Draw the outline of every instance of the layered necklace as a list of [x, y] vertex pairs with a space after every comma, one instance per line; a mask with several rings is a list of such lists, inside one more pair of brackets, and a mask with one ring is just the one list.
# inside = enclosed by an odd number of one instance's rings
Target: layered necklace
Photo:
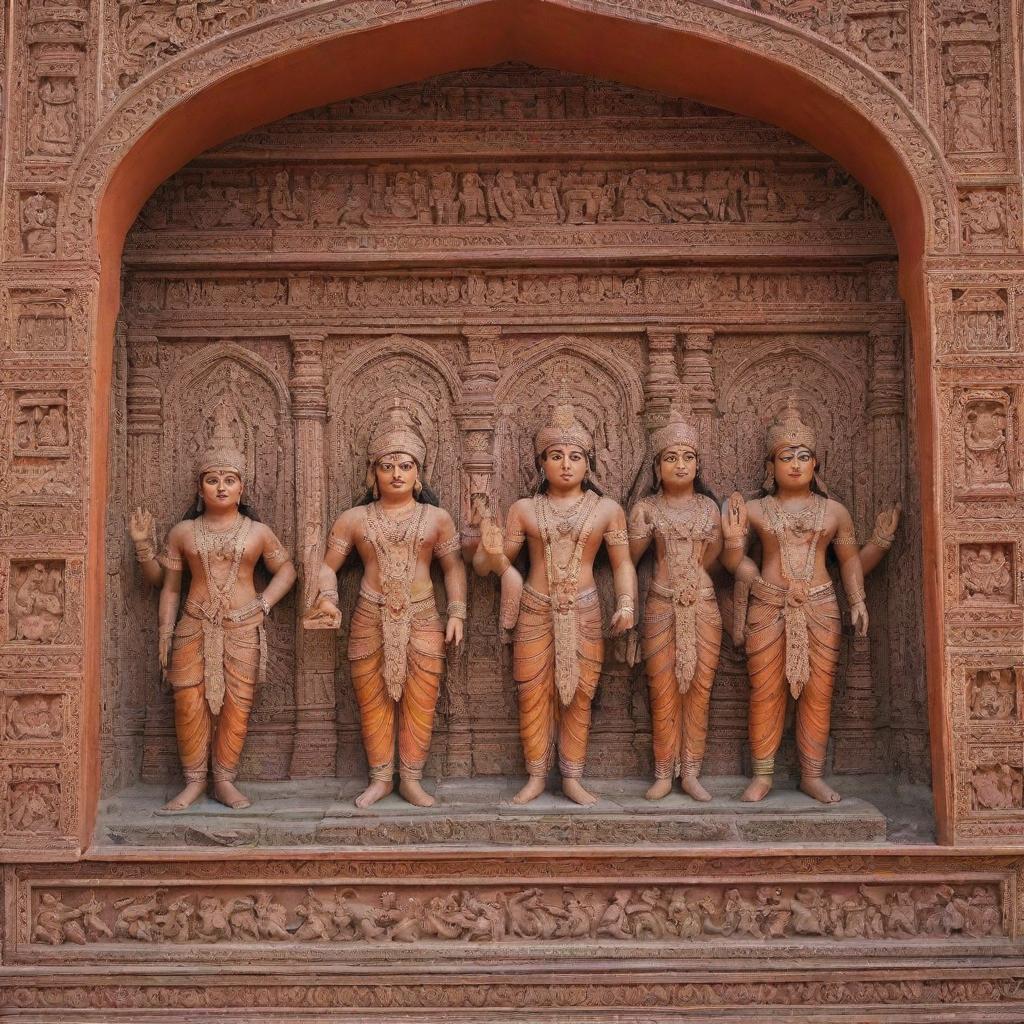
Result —
[[[813, 576], [817, 546], [823, 530], [827, 501], [824, 497], [812, 494], [809, 503], [796, 510], [785, 509], [774, 496], [767, 496], [761, 505], [765, 510], [770, 528], [779, 541], [783, 571], [787, 580], [798, 581], [808, 581]], [[810, 533], [811, 538], [804, 551], [803, 565], [797, 566], [793, 560], [793, 541], [803, 542]]]
[[[217, 531], [210, 529], [202, 515], [193, 521], [195, 544], [203, 567], [210, 599], [207, 603], [209, 612], [215, 615], [222, 614], [229, 606], [232, 592], [236, 584], [251, 520], [239, 513], [230, 527]], [[224, 571], [224, 562], [228, 562], [227, 571], [219, 579], [216, 570]]]

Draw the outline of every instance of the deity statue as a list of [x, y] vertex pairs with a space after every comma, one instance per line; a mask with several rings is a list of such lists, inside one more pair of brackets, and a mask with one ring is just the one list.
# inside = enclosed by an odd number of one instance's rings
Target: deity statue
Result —
[[[245, 462], [232, 437], [225, 405], [217, 408], [213, 433], [197, 465], [198, 494], [195, 506], [168, 534], [165, 549], [157, 560], [150, 536], [152, 517], [140, 508], [133, 514], [130, 529], [146, 582], [161, 586], [159, 605], [159, 661], [174, 694], [176, 734], [186, 787], [164, 806], [166, 810], [184, 810], [204, 793], [212, 761], [213, 797], [233, 810], [248, 807], [251, 802], [234, 785], [257, 685], [266, 673], [267, 647], [264, 620], [295, 583], [296, 574], [290, 557], [269, 527], [257, 520], [252, 509], [242, 502]], [[260, 558], [273, 576], [261, 593], [256, 593], [254, 573]], [[192, 578], [182, 613], [178, 618], [182, 576], [186, 567]]]
[[[458, 648], [465, 632], [467, 579], [461, 556], [461, 540], [452, 518], [421, 479], [427, 447], [409, 414], [396, 403], [368, 441], [366, 494], [361, 502], [338, 517], [330, 531], [317, 583], [319, 590], [304, 624], [307, 629], [339, 628], [341, 624], [336, 576], [354, 546], [364, 566], [359, 595], [351, 622], [348, 651], [352, 682], [360, 712], [362, 736], [368, 763], [370, 784], [356, 800], [357, 807], [366, 808], [393, 791], [396, 733], [399, 762], [399, 794], [412, 805], [427, 807], [436, 801], [420, 784], [430, 745], [447, 644]], [[443, 572], [447, 603], [447, 624], [443, 625], [436, 609], [429, 567], [436, 558]]]
[[[529, 779], [512, 801], [524, 805], [542, 794], [557, 748], [563, 794], [580, 805], [591, 805], [598, 799], [582, 786], [592, 704], [604, 658], [600, 604], [592, 567], [602, 544], [606, 545], [613, 572], [617, 605], [611, 624], [612, 635], [620, 635], [633, 627], [637, 587], [636, 574], [629, 552], [625, 513], [616, 502], [604, 496], [591, 477], [595, 467], [594, 438], [576, 418], [573, 406], [563, 394], [548, 423], [535, 436], [535, 464], [542, 478], [535, 495], [515, 501], [508, 513], [504, 532], [489, 516], [483, 520], [480, 541], [473, 555], [473, 567], [481, 576], [493, 571], [502, 579], [502, 626], [513, 627], [513, 674], [517, 686], [521, 737]], [[512, 563], [526, 542], [531, 566], [525, 584]]]
[[[863, 579], [880, 561], [891, 544], [899, 516], [899, 505], [879, 515], [871, 540], [859, 550], [851, 516], [844, 506], [830, 498], [817, 472], [816, 439], [813, 430], [803, 422], [793, 400], [769, 428], [763, 496], [746, 503], [737, 491], [730, 496], [722, 525], [724, 537], [722, 564], [750, 589], [744, 636], [751, 689], [749, 728], [753, 778], [743, 794], [745, 801], [761, 801], [772, 788], [775, 758], [784, 727], [788, 689], [797, 703], [796, 732], [801, 790], [823, 803], [839, 802], [840, 797], [823, 779], [830, 722], [832, 690], [840, 651], [841, 621], [834, 588], [826, 566], [826, 550], [831, 544], [838, 561], [854, 629], [862, 637], [869, 628]], [[762, 556], [760, 570], [746, 552], [749, 523], [759, 538]]]
[[680, 409], [672, 408], [667, 424], [653, 433], [655, 491], [635, 504], [629, 518], [630, 555], [636, 564], [655, 541], [656, 563], [643, 617], [642, 646], [649, 683], [656, 780], [645, 794], [648, 799], [660, 799], [671, 791], [673, 778], [679, 774], [683, 791], [700, 802], [712, 799], [699, 780], [707, 733], [711, 689], [720, 655], [722, 621], [709, 572], [722, 551], [721, 515], [716, 500], [700, 479], [699, 434]]

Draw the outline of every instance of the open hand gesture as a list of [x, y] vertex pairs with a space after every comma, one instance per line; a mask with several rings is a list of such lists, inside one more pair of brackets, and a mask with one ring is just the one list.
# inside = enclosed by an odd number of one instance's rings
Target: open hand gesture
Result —
[[142, 543], [153, 538], [155, 534], [154, 525], [154, 517], [150, 512], [140, 506], [134, 509], [129, 517], [128, 531], [132, 541], [136, 544]]
[[727, 501], [725, 513], [722, 519], [722, 532], [725, 540], [740, 540], [746, 535], [748, 527], [748, 515], [745, 501], [739, 491], [734, 491]]

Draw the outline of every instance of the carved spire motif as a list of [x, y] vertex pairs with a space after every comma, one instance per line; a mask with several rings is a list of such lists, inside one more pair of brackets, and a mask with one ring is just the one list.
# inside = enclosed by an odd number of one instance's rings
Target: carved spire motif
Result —
[[199, 458], [197, 465], [197, 477], [212, 468], [229, 468], [234, 470], [241, 476], [245, 476], [245, 459], [240, 451], [230, 425], [230, 410], [223, 399], [214, 409], [214, 427], [206, 448]]

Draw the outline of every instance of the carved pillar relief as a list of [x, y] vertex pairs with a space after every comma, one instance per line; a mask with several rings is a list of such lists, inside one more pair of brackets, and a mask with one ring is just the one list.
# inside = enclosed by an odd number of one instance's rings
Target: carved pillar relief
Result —
[[683, 346], [681, 380], [688, 394], [693, 415], [699, 431], [701, 449], [708, 461], [708, 472], [714, 474], [712, 427], [717, 398], [711, 357], [714, 341], [714, 330], [706, 328], [690, 328], [683, 335]]
[[679, 394], [681, 381], [676, 358], [677, 332], [674, 328], [650, 327], [646, 331], [648, 363], [647, 373], [644, 383], [644, 413], [645, 425], [650, 432], [665, 424], [673, 401]]
[[328, 411], [324, 365], [325, 334], [317, 332], [293, 332], [291, 336], [292, 374], [289, 382], [294, 426], [296, 494], [295, 526], [298, 609], [296, 617], [296, 667], [295, 684], [296, 730], [290, 770], [291, 778], [313, 777], [333, 774], [337, 747], [334, 687], [335, 636], [332, 632], [302, 629], [301, 614], [315, 599], [316, 582], [327, 529], [327, 488], [324, 429]]

